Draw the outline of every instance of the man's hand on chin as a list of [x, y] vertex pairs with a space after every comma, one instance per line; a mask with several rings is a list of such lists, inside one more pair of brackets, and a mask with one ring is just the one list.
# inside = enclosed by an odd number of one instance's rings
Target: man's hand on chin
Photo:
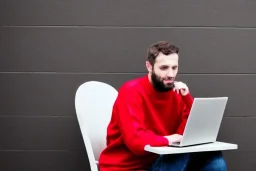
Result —
[[183, 96], [185, 96], [189, 93], [189, 89], [187, 85], [185, 83], [181, 82], [180, 82], [175, 81], [174, 84], [175, 86], [173, 90], [177, 92], [178, 93], [179, 93]]

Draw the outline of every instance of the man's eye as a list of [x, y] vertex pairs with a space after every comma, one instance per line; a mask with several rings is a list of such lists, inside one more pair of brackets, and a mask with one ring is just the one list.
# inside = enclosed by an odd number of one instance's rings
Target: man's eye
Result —
[[166, 67], [161, 67], [162, 70], [165, 70], [169, 68], [165, 66]]

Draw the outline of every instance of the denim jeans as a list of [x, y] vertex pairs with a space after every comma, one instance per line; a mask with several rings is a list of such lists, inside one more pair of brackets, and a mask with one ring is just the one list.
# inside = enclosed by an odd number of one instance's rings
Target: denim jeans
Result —
[[226, 163], [222, 155], [222, 152], [218, 151], [214, 151], [216, 152], [203, 152], [189, 153], [179, 154], [161, 155], [159, 156], [153, 165], [148, 171], [227, 171], [227, 168]]

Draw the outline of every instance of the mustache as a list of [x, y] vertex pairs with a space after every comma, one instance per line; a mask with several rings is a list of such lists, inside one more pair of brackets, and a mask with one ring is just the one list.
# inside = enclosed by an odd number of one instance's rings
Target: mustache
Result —
[[174, 77], [166, 77], [164, 78], [162, 79], [164, 80], [174, 80]]

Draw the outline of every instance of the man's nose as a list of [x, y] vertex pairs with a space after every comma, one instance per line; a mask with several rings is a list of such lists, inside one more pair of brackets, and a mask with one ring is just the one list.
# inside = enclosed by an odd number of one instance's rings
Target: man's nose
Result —
[[174, 77], [174, 73], [175, 74], [173, 70], [168, 70], [167, 75], [169, 77]]

